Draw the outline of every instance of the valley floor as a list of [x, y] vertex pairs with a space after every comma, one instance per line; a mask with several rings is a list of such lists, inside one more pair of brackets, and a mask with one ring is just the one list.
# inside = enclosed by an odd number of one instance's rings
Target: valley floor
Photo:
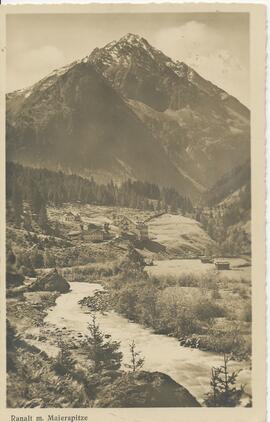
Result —
[[[83, 327], [75, 329], [72, 322], [76, 325], [76, 315], [81, 315], [85, 322], [90, 320], [94, 309], [80, 306], [78, 300], [93, 295], [91, 283], [96, 283], [106, 289], [106, 307], [95, 309], [102, 332], [111, 336], [112, 341], [119, 341], [124, 352], [124, 364], [128, 351], [128, 344], [134, 339], [139, 350], [145, 358], [143, 369], [170, 375], [174, 381], [184, 385], [195, 398], [203, 404], [203, 397], [209, 390], [211, 367], [218, 365], [223, 353], [231, 355], [234, 361], [231, 368], [242, 369], [238, 380], [247, 384], [245, 399], [240, 405], [248, 405], [251, 395], [249, 385], [251, 350], [251, 266], [249, 257], [230, 258], [231, 269], [226, 271], [216, 271], [214, 264], [202, 264], [198, 258], [209, 246], [214, 244], [198, 222], [187, 216], [164, 214], [155, 218], [150, 212], [67, 203], [64, 207], [50, 208], [48, 213], [50, 224], [58, 226], [58, 235], [47, 235], [40, 232], [28, 232], [11, 224], [7, 227], [7, 238], [17, 259], [17, 271], [24, 274], [24, 288], [8, 286], [7, 319], [21, 340], [12, 337], [11, 344], [8, 396], [9, 406], [26, 406], [29, 401], [37, 399], [37, 407], [41, 402], [48, 407], [53, 399], [45, 394], [50, 389], [56, 394], [59, 378], [67, 382], [71, 373], [55, 374], [55, 365], [62, 343], [76, 361], [76, 369], [72, 369], [72, 381], [66, 394], [68, 403], [64, 402], [64, 393], [57, 393], [56, 405], [60, 407], [75, 407], [79, 400], [79, 407], [117, 405], [117, 400], [128, 400], [122, 396], [122, 389], [140, 384], [137, 378], [131, 374], [126, 378], [124, 367], [108, 374], [104, 372], [103, 381], [99, 385], [92, 375], [91, 381], [81, 367], [87, 367], [84, 354], [81, 350], [81, 343], [85, 336]], [[69, 233], [80, 229], [80, 222], [66, 221], [63, 216], [70, 211], [79, 216], [84, 223], [102, 227], [109, 223], [111, 238], [98, 243], [79, 239], [70, 239]], [[47, 273], [49, 268], [55, 268], [70, 283], [71, 293], [60, 294], [55, 292], [36, 291], [30, 292], [28, 286], [36, 279]], [[141, 242], [129, 236], [120, 236], [114, 217], [115, 212], [133, 219], [144, 220], [149, 219], [149, 241]], [[34, 386], [19, 394], [13, 387], [15, 381], [22, 392], [25, 387], [21, 373], [34, 362], [41, 369], [44, 387], [40, 380], [34, 391]], [[169, 357], [171, 367], [156, 361], [155, 354], [156, 342], [159, 337], [167, 348], [163, 355]], [[174, 404], [192, 406], [197, 405], [192, 396], [176, 394]], [[70, 309], [68, 299], [79, 281], [85, 290], [80, 292]], [[115, 399], [108, 385], [116, 382], [122, 398]], [[143, 373], [145, 388], [155, 381], [146, 372], [138, 371]], [[217, 353], [203, 358], [196, 354], [205, 354], [209, 351]], [[29, 384], [37, 377], [38, 373], [30, 373]], [[16, 348], [24, 353], [15, 357], [12, 351]], [[201, 363], [205, 362], [205, 373], [200, 372]], [[85, 386], [90, 383], [93, 387], [90, 393]], [[58, 321], [58, 326], [54, 317], [60, 309]], [[125, 340], [117, 334], [122, 331], [126, 336]], [[164, 383], [175, 389], [167, 378]], [[190, 384], [190, 379], [198, 381], [198, 385]], [[139, 403], [137, 396], [137, 406], [145, 406], [147, 403]], [[72, 384], [78, 395], [72, 394]]]

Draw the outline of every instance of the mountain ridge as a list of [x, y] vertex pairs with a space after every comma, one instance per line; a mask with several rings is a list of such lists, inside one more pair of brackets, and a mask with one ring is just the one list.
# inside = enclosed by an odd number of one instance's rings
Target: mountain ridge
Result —
[[88, 56], [56, 70], [30, 87], [7, 94], [7, 159], [34, 166], [45, 165], [86, 176], [100, 173], [106, 178], [122, 179], [129, 177], [175, 187], [183, 194], [198, 197], [202, 191], [207, 190], [224, 174], [249, 157], [249, 111], [239, 101], [205, 79], [183, 62], [175, 62], [159, 50], [153, 47], [141, 36], [128, 34], [117, 41], [113, 41], [102, 48], [96, 48]]

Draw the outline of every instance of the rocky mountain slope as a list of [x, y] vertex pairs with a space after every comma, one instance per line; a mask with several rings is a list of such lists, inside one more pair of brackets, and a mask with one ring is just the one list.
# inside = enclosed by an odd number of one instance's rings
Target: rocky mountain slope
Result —
[[215, 227], [226, 226], [226, 232], [224, 233], [227, 245], [227, 248], [232, 248], [236, 244], [238, 245], [238, 249], [245, 253], [251, 253], [251, 190], [250, 175], [251, 177], [250, 161], [246, 161], [243, 165], [237, 167], [230, 172], [225, 174], [209, 191], [205, 192], [202, 198], [204, 204], [214, 208], [217, 214], [216, 217], [220, 216], [215, 222]]
[[191, 68], [182, 62], [174, 61], [160, 51], [151, 46], [144, 38], [132, 34], [128, 34], [117, 42], [113, 42], [101, 49], [95, 49], [86, 60], [94, 64], [95, 68], [101, 73], [124, 98], [128, 99], [128, 104], [149, 129], [155, 138], [159, 141], [167, 155], [181, 173], [189, 177], [200, 191], [209, 187], [214, 183], [226, 172], [245, 161], [249, 156], [249, 110], [235, 98], [203, 78]]
[[204, 193], [203, 198], [203, 202], [208, 205], [213, 206], [218, 204], [225, 205], [233, 204], [238, 197], [240, 193], [245, 190], [250, 189], [250, 179], [251, 175], [250, 162], [249, 160], [243, 164], [234, 168], [233, 170], [227, 173], [212, 186], [208, 191]]
[[249, 158], [249, 111], [239, 101], [200, 76], [185, 63], [175, 62], [138, 35], [128, 34], [118, 41], [114, 41], [100, 49], [96, 49], [87, 57], [55, 71], [31, 87], [7, 95], [7, 159], [33, 166], [62, 170], [88, 176], [93, 175], [104, 181], [109, 179], [122, 180], [128, 177], [173, 186], [181, 192], [194, 198], [211, 186], [224, 174]]

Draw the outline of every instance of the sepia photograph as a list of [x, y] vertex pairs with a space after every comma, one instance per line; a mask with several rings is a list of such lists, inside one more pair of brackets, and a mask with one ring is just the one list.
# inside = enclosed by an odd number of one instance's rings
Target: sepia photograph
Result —
[[6, 408], [252, 408], [253, 404], [253, 249], [253, 218], [251, 124], [250, 14], [246, 12], [186, 12], [60, 13], [12, 13], [6, 15], [5, 131], [5, 159], [6, 349]]

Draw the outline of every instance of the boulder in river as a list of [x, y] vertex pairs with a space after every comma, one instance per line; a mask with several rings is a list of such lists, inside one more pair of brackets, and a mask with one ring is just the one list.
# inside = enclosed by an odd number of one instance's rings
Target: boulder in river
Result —
[[70, 290], [70, 286], [68, 282], [60, 275], [56, 269], [53, 269], [46, 274], [40, 277], [36, 280], [29, 286], [29, 290], [32, 291], [56, 291], [62, 293], [68, 292]]
[[200, 407], [200, 405], [187, 389], [173, 380], [170, 376], [160, 372], [152, 372], [140, 371], [138, 372], [126, 373], [119, 377], [114, 382], [102, 389], [102, 397], [95, 402], [95, 407], [175, 407]]

